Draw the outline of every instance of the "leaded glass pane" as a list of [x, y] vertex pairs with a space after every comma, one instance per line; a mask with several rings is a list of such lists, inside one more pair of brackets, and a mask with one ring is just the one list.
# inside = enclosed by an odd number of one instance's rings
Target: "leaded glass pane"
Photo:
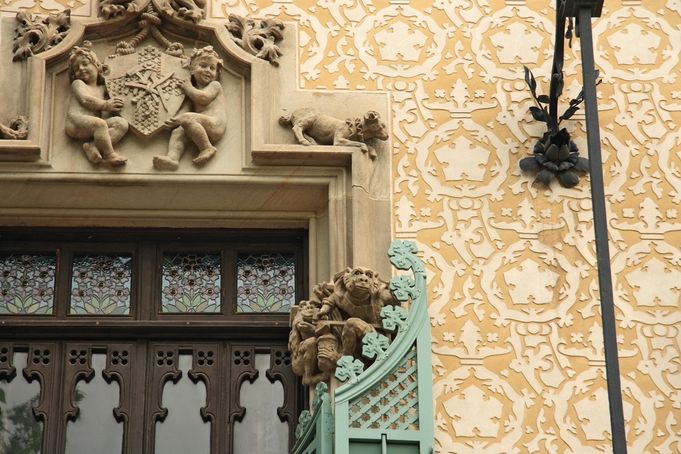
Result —
[[128, 315], [130, 311], [132, 262], [132, 256], [83, 255], [74, 257], [73, 261], [71, 289], [70, 315]]
[[24, 255], [14, 255], [0, 256], [0, 314], [52, 314], [53, 304], [56, 266], [56, 256], [22, 254]]
[[278, 253], [269, 253], [265, 254], [239, 254], [237, 260], [237, 312], [289, 312], [290, 308], [295, 302], [295, 258], [294, 254]]
[[221, 265], [221, 258], [219, 254], [211, 253], [180, 253], [164, 255], [162, 269], [162, 312], [169, 313], [214, 313], [220, 311]]

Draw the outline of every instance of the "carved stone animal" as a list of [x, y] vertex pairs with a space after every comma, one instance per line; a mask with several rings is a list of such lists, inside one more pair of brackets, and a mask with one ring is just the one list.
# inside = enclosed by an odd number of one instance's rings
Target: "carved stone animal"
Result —
[[359, 147], [364, 152], [368, 152], [371, 159], [375, 159], [377, 155], [375, 149], [367, 146], [366, 141], [373, 139], [388, 140], [388, 133], [385, 123], [381, 121], [380, 116], [377, 111], [368, 111], [363, 118], [342, 120], [323, 114], [312, 108], [303, 108], [294, 111], [291, 115], [281, 116], [278, 123], [285, 127], [291, 127], [294, 134], [299, 143], [305, 145], [319, 144], [324, 145], [351, 146]]

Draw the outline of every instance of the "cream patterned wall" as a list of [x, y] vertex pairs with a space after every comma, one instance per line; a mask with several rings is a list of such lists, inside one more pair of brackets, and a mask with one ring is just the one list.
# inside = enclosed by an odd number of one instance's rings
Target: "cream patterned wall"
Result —
[[[392, 97], [394, 236], [417, 240], [429, 270], [436, 409], [436, 451], [440, 453], [610, 453], [610, 434], [590, 197], [587, 179], [570, 191], [555, 184], [548, 190], [531, 185], [532, 177], [521, 175], [517, 165], [543, 131], [527, 112], [532, 100], [523, 83], [522, 65], [531, 67], [545, 93], [553, 43], [553, 0], [214, 0], [208, 6], [210, 20], [233, 14], [277, 17], [299, 23], [299, 81], [302, 89], [389, 91]], [[620, 362], [629, 453], [681, 453], [681, 215], [681, 0], [607, 0], [602, 18], [595, 21], [596, 59], [603, 81], [599, 89], [615, 293]], [[50, 12], [70, 7], [74, 16], [92, 16], [95, 5], [77, 0], [1, 0], [2, 11]], [[579, 42], [575, 42], [566, 59], [566, 94], [575, 96], [580, 90]], [[583, 114], [567, 125], [585, 155]]]

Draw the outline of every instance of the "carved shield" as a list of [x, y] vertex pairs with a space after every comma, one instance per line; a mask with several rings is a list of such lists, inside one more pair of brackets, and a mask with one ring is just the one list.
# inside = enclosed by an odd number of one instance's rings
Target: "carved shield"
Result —
[[124, 118], [129, 122], [131, 128], [137, 133], [145, 137], [151, 136], [161, 129], [165, 121], [176, 114], [181, 106], [185, 96], [180, 87], [183, 81], [189, 78], [189, 71], [183, 67], [181, 58], [170, 55], [157, 48], [151, 46], [147, 46], [128, 55], [112, 55], [106, 60], [111, 72], [106, 78], [106, 86], [110, 97], [117, 97], [124, 100], [124, 106], [120, 114]]

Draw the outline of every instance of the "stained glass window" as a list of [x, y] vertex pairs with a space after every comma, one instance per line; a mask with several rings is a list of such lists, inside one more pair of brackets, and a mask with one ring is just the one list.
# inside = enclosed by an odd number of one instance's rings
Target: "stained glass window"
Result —
[[221, 264], [220, 254], [214, 253], [180, 253], [164, 255], [162, 269], [162, 289], [161, 310], [165, 313], [211, 313], [220, 312]]
[[130, 311], [132, 260], [132, 256], [83, 255], [74, 257], [72, 270], [70, 315], [128, 315]]
[[56, 256], [22, 254], [24, 255], [14, 255], [0, 256], [0, 314], [52, 314], [53, 306], [56, 266]]
[[290, 308], [295, 302], [295, 258], [293, 254], [279, 253], [267, 253], [263, 254], [238, 254], [237, 263], [237, 312], [289, 312]]

